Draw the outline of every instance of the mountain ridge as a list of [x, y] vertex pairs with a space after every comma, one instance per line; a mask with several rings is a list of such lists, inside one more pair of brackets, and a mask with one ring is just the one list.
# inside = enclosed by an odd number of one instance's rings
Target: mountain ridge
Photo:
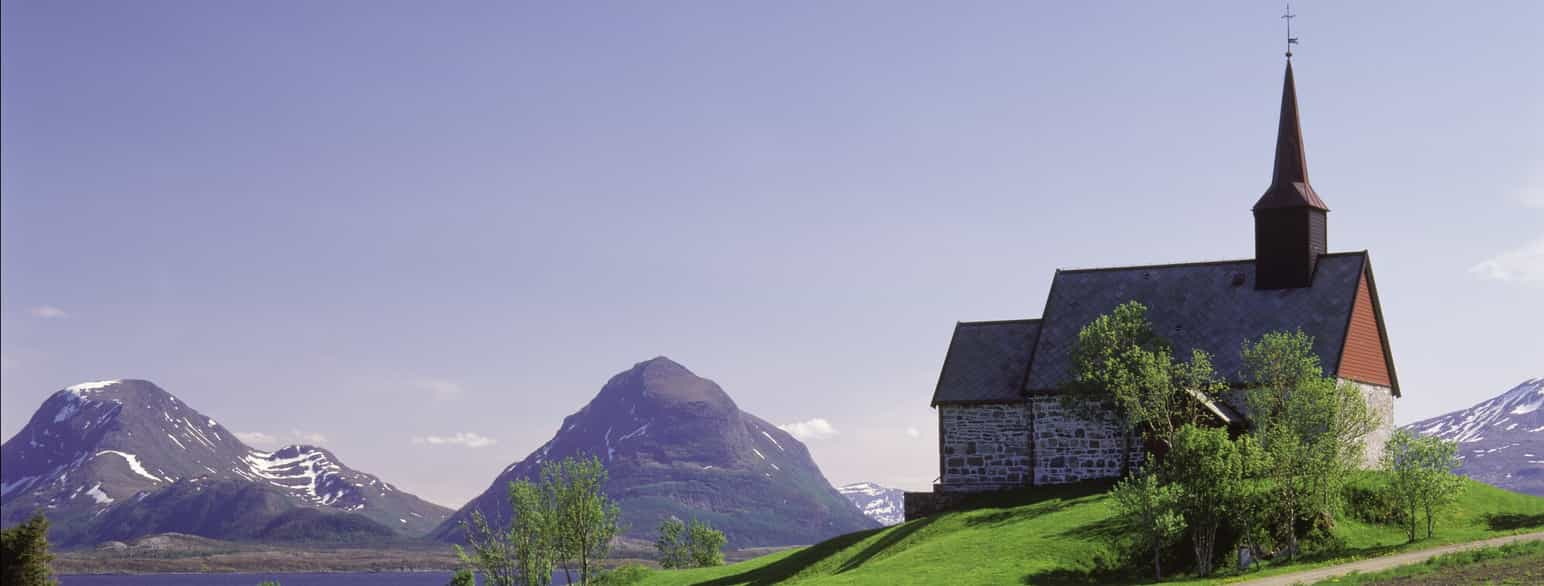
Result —
[[1503, 393], [1469, 407], [1401, 426], [1420, 435], [1430, 435], [1457, 442], [1462, 463], [1459, 472], [1482, 482], [1515, 491], [1544, 497], [1544, 377], [1526, 380]]
[[[145, 509], [157, 503], [174, 508], [169, 496], [194, 499], [209, 486], [224, 483], [248, 483], [261, 489], [247, 504], [262, 503], [256, 509], [275, 517], [295, 508], [310, 508], [325, 512], [355, 514], [394, 533], [419, 536], [436, 526], [450, 511], [406, 493], [375, 476], [347, 468], [331, 451], [313, 445], [291, 445], [270, 452], [251, 448], [217, 422], [146, 379], [121, 379], [75, 384], [50, 395], [23, 428], [0, 448], [5, 464], [0, 481], [0, 520], [10, 525], [38, 510], [47, 511], [65, 542], [98, 540], [102, 522], [119, 517], [143, 519], [161, 518], [157, 511]], [[196, 525], [195, 520], [167, 521], [171, 526]], [[189, 515], [219, 513], [206, 506]], [[352, 521], [343, 524], [355, 530], [365, 524]], [[335, 521], [307, 518], [308, 522], [326, 524]], [[137, 536], [118, 531], [117, 539]]]

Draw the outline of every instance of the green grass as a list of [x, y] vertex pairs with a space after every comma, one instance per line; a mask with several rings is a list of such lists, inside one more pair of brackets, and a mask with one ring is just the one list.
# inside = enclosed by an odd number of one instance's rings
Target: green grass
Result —
[[[1534, 572], [1528, 578], [1544, 579], [1544, 541], [1532, 541], [1477, 549], [1438, 556], [1421, 563], [1413, 564], [1375, 573], [1356, 573], [1319, 582], [1316, 584], [1359, 585], [1369, 585], [1387, 582], [1422, 582], [1443, 583], [1456, 582], [1454, 574], [1462, 572], [1485, 578], [1499, 578], [1510, 577], [1514, 569], [1532, 568]], [[1535, 580], [1527, 583], [1539, 583]]]
[[[1006, 584], [1099, 584], [1144, 582], [1143, 570], [1111, 572], [1119, 562], [1107, 539], [1114, 530], [1112, 501], [1104, 493], [1108, 485], [1080, 485], [987, 496], [976, 509], [926, 518], [883, 529], [851, 533], [812, 545], [721, 567], [651, 572], [640, 583], [650, 585], [689, 584], [729, 585], [804, 582], [815, 584], [876, 584], [951, 583]], [[1439, 523], [1436, 537], [1408, 545], [1402, 528], [1342, 520], [1336, 530], [1346, 545], [1337, 552], [1306, 556], [1291, 564], [1266, 565], [1242, 575], [1223, 575], [1205, 580], [1181, 578], [1174, 583], [1204, 583], [1258, 577], [1397, 552], [1533, 530], [1544, 525], [1544, 498], [1513, 493], [1472, 482], [1458, 506]]]

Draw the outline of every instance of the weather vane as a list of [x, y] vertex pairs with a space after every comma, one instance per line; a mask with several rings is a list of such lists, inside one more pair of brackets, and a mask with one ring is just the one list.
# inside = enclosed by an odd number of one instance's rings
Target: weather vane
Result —
[[1287, 43], [1285, 56], [1290, 60], [1293, 55], [1292, 46], [1298, 44], [1298, 39], [1292, 35], [1291, 28], [1292, 19], [1296, 16], [1291, 11], [1290, 2], [1287, 2], [1285, 11], [1281, 18], [1286, 21]]

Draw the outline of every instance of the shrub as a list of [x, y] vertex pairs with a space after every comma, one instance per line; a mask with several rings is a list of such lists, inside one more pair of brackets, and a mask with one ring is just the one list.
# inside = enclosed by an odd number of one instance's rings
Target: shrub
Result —
[[1388, 488], [1386, 476], [1382, 474], [1362, 476], [1348, 483], [1342, 488], [1343, 513], [1351, 518], [1368, 523], [1395, 526], [1404, 526], [1408, 521], [1408, 515]]
[[625, 564], [611, 570], [600, 573], [590, 580], [590, 584], [598, 586], [628, 586], [640, 583], [647, 577], [651, 570], [647, 567], [640, 564]]

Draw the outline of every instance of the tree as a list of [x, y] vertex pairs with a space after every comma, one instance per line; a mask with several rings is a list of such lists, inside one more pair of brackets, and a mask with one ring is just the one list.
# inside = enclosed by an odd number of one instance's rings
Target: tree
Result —
[[680, 519], [672, 517], [662, 522], [659, 527], [655, 545], [660, 557], [659, 562], [661, 566], [666, 569], [687, 568], [691, 558], [688, 549], [686, 526]]
[[1457, 443], [1433, 436], [1421, 437], [1417, 444], [1421, 445], [1421, 461], [1425, 466], [1424, 482], [1420, 494], [1422, 507], [1426, 520], [1426, 535], [1429, 539], [1433, 534], [1436, 513], [1455, 503], [1465, 487], [1462, 477], [1453, 471], [1462, 464], [1457, 454]]
[[0, 584], [22, 586], [50, 586], [55, 584], [50, 566], [53, 556], [50, 552], [47, 537], [49, 522], [40, 511], [25, 522], [0, 531]]
[[1191, 536], [1198, 575], [1211, 575], [1217, 528], [1244, 511], [1246, 458], [1225, 429], [1186, 425], [1175, 435], [1175, 443], [1162, 464], [1163, 477], [1174, 486], [1176, 510], [1183, 518]]
[[1242, 349], [1245, 371], [1252, 381], [1245, 394], [1256, 442], [1267, 456], [1273, 493], [1271, 517], [1276, 520], [1278, 536], [1286, 542], [1287, 556], [1294, 557], [1298, 550], [1297, 521], [1304, 518], [1333, 517], [1342, 484], [1363, 460], [1363, 438], [1375, 425], [1359, 387], [1323, 375], [1311, 338], [1300, 332], [1270, 332], [1254, 343], [1246, 342]]
[[1396, 431], [1385, 445], [1382, 464], [1389, 477], [1389, 488], [1394, 500], [1405, 514], [1405, 528], [1410, 542], [1417, 541], [1420, 522], [1420, 513], [1425, 513], [1426, 537], [1433, 536], [1436, 513], [1456, 499], [1463, 487], [1462, 478], [1452, 471], [1458, 466], [1456, 443], [1433, 437], [1422, 437], [1403, 429]]
[[727, 540], [722, 532], [714, 529], [704, 522], [693, 520], [688, 529], [688, 547], [691, 561], [695, 566], [704, 567], [722, 565], [724, 560], [722, 550]]
[[1116, 507], [1116, 520], [1122, 527], [1121, 536], [1127, 540], [1134, 555], [1144, 556], [1150, 554], [1155, 579], [1162, 579], [1161, 559], [1163, 550], [1174, 543], [1185, 531], [1185, 520], [1177, 511], [1177, 491], [1174, 486], [1160, 483], [1156, 474], [1144, 470], [1117, 483], [1112, 492]]
[[469, 552], [460, 545], [453, 545], [454, 552], [461, 563], [475, 568], [487, 578], [489, 586], [514, 586], [519, 575], [514, 558], [514, 531], [499, 532], [490, 527], [481, 511], [472, 511], [470, 524], [463, 520], [461, 524], [466, 536]]
[[1226, 384], [1215, 374], [1210, 355], [1200, 350], [1193, 350], [1188, 362], [1177, 361], [1168, 343], [1156, 334], [1146, 316], [1147, 307], [1136, 301], [1130, 301], [1095, 319], [1080, 330], [1073, 354], [1076, 375], [1069, 388], [1068, 397], [1086, 403], [1111, 401], [1125, 422], [1158, 444], [1169, 445], [1178, 429], [1186, 423], [1200, 423], [1203, 413], [1199, 399], [1211, 399], [1227, 389]]
[[552, 543], [556, 559], [560, 560], [566, 576], [571, 584], [573, 564], [577, 563], [582, 582], [588, 583], [592, 562], [605, 558], [609, 551], [610, 542], [619, 532], [619, 508], [603, 491], [608, 475], [598, 458], [591, 457], [584, 459], [565, 458], [558, 462], [544, 464], [541, 471], [542, 488], [548, 503], [554, 533]]
[[508, 496], [513, 516], [508, 528], [496, 531], [490, 527], [481, 513], [474, 510], [471, 524], [463, 523], [470, 553], [455, 545], [456, 556], [465, 564], [482, 572], [493, 586], [544, 586], [550, 583], [555, 566], [561, 562], [569, 583], [573, 583], [573, 564], [577, 563], [581, 581], [588, 581], [593, 560], [605, 557], [611, 540], [617, 533], [618, 507], [601, 492], [607, 474], [597, 459], [577, 460], [566, 458], [560, 461], [544, 463], [540, 471], [540, 485], [523, 480], [508, 483]]

